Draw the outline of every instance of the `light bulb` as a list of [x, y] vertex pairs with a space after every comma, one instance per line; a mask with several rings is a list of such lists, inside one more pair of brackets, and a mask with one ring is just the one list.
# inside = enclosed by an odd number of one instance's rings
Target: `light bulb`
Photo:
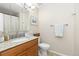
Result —
[[35, 9], [35, 6], [31, 6], [31, 9]]

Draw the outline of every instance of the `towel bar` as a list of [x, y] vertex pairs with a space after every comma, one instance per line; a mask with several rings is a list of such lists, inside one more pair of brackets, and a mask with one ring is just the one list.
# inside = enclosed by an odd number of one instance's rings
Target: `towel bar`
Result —
[[[50, 27], [53, 27], [55, 25], [50, 25]], [[69, 25], [67, 24], [63, 24], [67, 26]]]

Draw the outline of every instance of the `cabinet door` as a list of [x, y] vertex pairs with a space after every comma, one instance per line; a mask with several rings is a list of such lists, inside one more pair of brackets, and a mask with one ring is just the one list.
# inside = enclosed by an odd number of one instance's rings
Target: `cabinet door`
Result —
[[4, 32], [6, 33], [10, 33], [10, 29], [11, 25], [10, 27], [11, 24], [10, 19], [10, 15], [8, 15], [4, 14]]
[[19, 54], [18, 56], [37, 56], [38, 54], [38, 44], [34, 45], [25, 51]]
[[31, 46], [29, 50], [27, 50], [26, 55], [29, 56], [37, 56], [38, 54], [38, 44], [34, 45], [32, 48]]
[[19, 21], [18, 17], [12, 16], [11, 17], [11, 32], [17, 32], [19, 28]]

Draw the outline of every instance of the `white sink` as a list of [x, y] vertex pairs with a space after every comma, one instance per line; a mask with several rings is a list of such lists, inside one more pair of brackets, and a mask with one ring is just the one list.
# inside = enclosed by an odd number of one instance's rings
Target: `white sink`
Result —
[[29, 40], [29, 38], [23, 37], [19, 38], [12, 39], [12, 42], [21, 42], [27, 40]]

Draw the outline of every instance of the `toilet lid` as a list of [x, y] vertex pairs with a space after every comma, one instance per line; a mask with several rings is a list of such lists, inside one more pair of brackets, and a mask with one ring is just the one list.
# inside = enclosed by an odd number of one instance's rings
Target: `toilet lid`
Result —
[[42, 47], [50, 47], [50, 45], [46, 43], [40, 43], [39, 46]]

